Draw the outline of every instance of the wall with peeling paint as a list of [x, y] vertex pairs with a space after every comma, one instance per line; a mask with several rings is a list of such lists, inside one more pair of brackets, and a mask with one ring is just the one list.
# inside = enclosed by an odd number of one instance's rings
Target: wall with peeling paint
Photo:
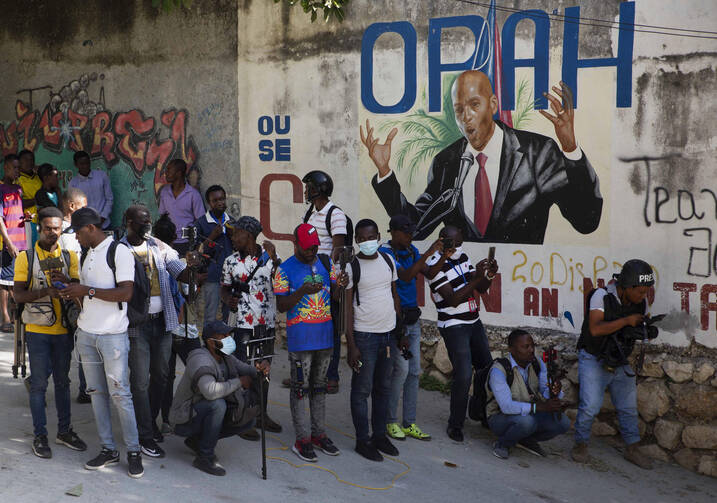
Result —
[[[577, 333], [582, 320], [584, 290], [611, 279], [625, 261], [636, 256], [651, 262], [658, 276], [651, 313], [669, 313], [659, 342], [680, 346], [695, 344], [717, 348], [717, 194], [715, 146], [717, 38], [698, 32], [646, 33], [660, 28], [636, 27], [629, 48], [617, 29], [606, 28], [595, 20], [616, 21], [633, 10], [636, 24], [715, 31], [717, 14], [709, 0], [688, 2], [647, 0], [621, 6], [621, 2], [584, 0], [567, 5], [580, 9], [554, 11], [551, 1], [498, 3], [538, 15], [569, 14], [582, 20], [576, 35], [575, 26], [554, 17], [547, 23], [548, 35], [537, 34], [534, 21], [525, 18], [515, 26], [515, 33], [502, 34], [502, 45], [515, 44], [515, 58], [529, 59], [546, 47], [548, 80], [551, 86], [571, 73], [569, 55], [582, 59], [624, 57], [628, 48], [629, 65], [576, 69], [575, 135], [595, 171], [604, 203], [597, 230], [581, 235], [552, 207], [543, 244], [496, 243], [501, 272], [498, 287], [481, 299], [481, 316], [489, 325], [530, 326]], [[474, 58], [480, 47], [470, 26], [488, 17], [487, 6], [450, 1], [352, 2], [344, 24], [311, 24], [302, 12], [268, 2], [239, 2], [239, 116], [243, 211], [260, 216], [267, 235], [279, 243], [284, 256], [293, 252], [287, 238], [305, 210], [299, 178], [312, 168], [329, 171], [337, 185], [333, 199], [356, 220], [373, 217], [385, 231], [389, 218], [370, 182], [376, 170], [359, 138], [359, 125], [369, 119], [382, 142], [392, 127], [398, 127], [391, 163], [407, 200], [413, 203], [425, 187], [431, 156], [420, 158], [405, 142], [422, 142], [406, 125], [419, 123], [417, 113], [444, 120], [444, 107], [430, 112], [431, 87], [435, 85], [435, 51], [439, 62], [461, 64]], [[362, 97], [367, 61], [362, 62], [362, 41], [374, 23], [390, 23], [368, 54], [374, 68], [370, 91], [380, 105], [398, 104], [406, 94], [406, 55], [415, 47], [416, 96], [407, 110], [378, 113]], [[515, 69], [516, 103], [512, 110], [522, 129], [556, 138], [554, 127], [531, 106], [534, 89], [543, 86], [530, 67]], [[469, 243], [465, 248], [476, 261], [487, 255], [488, 243]], [[520, 13], [497, 11], [496, 22], [500, 30]], [[458, 27], [444, 28], [437, 38], [431, 30], [450, 16]], [[415, 43], [398, 35], [408, 22], [416, 34]], [[446, 80], [457, 72], [439, 74], [442, 97], [447, 91]], [[432, 302], [424, 295], [426, 317], [435, 318]], [[407, 151], [399, 170], [398, 151]], [[528, 93], [517, 93], [521, 83]], [[418, 246], [427, 248], [431, 238]]]
[[233, 1], [194, 1], [191, 9], [175, 9], [170, 13], [161, 13], [145, 0], [113, 3], [70, 0], [62, 2], [1, 2], [0, 65], [4, 91], [0, 94], [0, 148], [4, 155], [26, 147], [35, 151], [37, 164], [48, 162], [58, 167], [63, 188], [75, 172], [71, 155], [81, 148], [91, 153], [93, 169], [108, 170], [115, 195], [112, 223], [119, 226], [124, 208], [139, 200], [156, 212], [155, 192], [164, 181], [163, 169], [171, 158], [184, 158], [190, 166], [190, 182], [202, 189], [219, 182], [227, 188], [231, 203], [238, 212], [239, 175], [237, 89], [237, 3]]

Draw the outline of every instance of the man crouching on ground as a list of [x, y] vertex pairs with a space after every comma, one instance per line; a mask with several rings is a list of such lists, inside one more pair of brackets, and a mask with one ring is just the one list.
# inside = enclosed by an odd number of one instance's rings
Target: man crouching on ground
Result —
[[[253, 386], [258, 370], [254, 367], [242, 362], [232, 355], [236, 348], [231, 327], [217, 320], [205, 325], [202, 336], [205, 346], [189, 353], [186, 368], [175, 395], [170, 413], [170, 422], [175, 424], [175, 434], [186, 437], [185, 444], [197, 454], [193, 466], [211, 475], [222, 476], [227, 473], [217, 461], [214, 451], [219, 439], [235, 435], [253, 427], [258, 408], [258, 397]], [[269, 368], [267, 362], [262, 362], [260, 369], [264, 374], [268, 374]]]
[[486, 414], [489, 427], [498, 438], [493, 450], [495, 456], [506, 460], [509, 456], [509, 449], [516, 445], [544, 458], [546, 454], [538, 442], [548, 440], [567, 431], [571, 422], [561, 412], [565, 406], [559, 398], [550, 398], [551, 394], [557, 397], [562, 396], [560, 380], [553, 382], [552, 390], [548, 390], [548, 378], [546, 365], [535, 356], [535, 346], [532, 336], [524, 330], [515, 329], [508, 336], [509, 357], [496, 359], [490, 369], [486, 386]]

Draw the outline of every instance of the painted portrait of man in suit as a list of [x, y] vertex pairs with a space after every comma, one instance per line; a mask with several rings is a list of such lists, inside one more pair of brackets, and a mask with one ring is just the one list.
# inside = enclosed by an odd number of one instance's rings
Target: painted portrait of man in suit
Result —
[[458, 226], [462, 230], [466, 241], [543, 244], [551, 205], [556, 204], [564, 218], [580, 233], [589, 234], [596, 230], [600, 221], [603, 203], [597, 175], [576, 140], [574, 130], [574, 112], [570, 89], [563, 83], [552, 88], [555, 95], [545, 93], [553, 113], [539, 110], [542, 115], [553, 123], [558, 143], [548, 137], [511, 127], [493, 118], [499, 106], [489, 80], [483, 72], [470, 70], [459, 75], [452, 88], [452, 101], [456, 122], [463, 136], [434, 156], [430, 167], [426, 189], [412, 205], [402, 193], [399, 182], [389, 165], [392, 141], [398, 131], [392, 128], [383, 144], [373, 136], [373, 130], [367, 119], [365, 132], [360, 128], [361, 139], [378, 171], [372, 180], [372, 186], [389, 216], [407, 214], [417, 226], [414, 239], [425, 239], [441, 224]]

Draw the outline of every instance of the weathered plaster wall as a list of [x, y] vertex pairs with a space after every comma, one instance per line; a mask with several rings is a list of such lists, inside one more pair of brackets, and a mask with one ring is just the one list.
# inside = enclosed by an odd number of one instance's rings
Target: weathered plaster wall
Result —
[[113, 222], [118, 226], [124, 208], [139, 200], [156, 209], [155, 190], [163, 181], [163, 169], [170, 158], [182, 157], [191, 165], [191, 182], [204, 188], [213, 183], [222, 183], [238, 205], [239, 178], [237, 88], [237, 10], [235, 1], [194, 1], [191, 9], [176, 9], [167, 14], [156, 11], [149, 1], [109, 2], [70, 2], [0, 2], [3, 22], [0, 26], [0, 71], [4, 90], [0, 95], [0, 148], [4, 154], [28, 147], [35, 151], [37, 163], [50, 162], [59, 168], [63, 187], [73, 174], [72, 154], [80, 148], [92, 153], [94, 168], [109, 170], [115, 196]]

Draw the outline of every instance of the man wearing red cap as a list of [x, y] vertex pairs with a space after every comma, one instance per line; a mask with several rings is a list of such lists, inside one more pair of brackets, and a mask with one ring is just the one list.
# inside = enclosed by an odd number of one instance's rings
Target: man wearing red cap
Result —
[[[318, 254], [319, 238], [317, 230], [311, 224], [301, 224], [294, 231], [295, 242], [294, 255], [279, 266], [274, 277], [273, 286], [279, 312], [287, 312], [287, 339], [291, 376], [290, 406], [297, 439], [291, 450], [302, 460], [313, 462], [317, 461], [314, 446], [330, 456], [339, 455], [339, 450], [325, 433], [325, 411], [326, 375], [333, 347], [333, 324], [331, 316], [331, 295], [339, 296], [336, 286], [343, 287], [348, 282], [345, 276], [338, 278], [328, 256]], [[304, 397], [309, 396], [310, 422], [306, 418]]]

